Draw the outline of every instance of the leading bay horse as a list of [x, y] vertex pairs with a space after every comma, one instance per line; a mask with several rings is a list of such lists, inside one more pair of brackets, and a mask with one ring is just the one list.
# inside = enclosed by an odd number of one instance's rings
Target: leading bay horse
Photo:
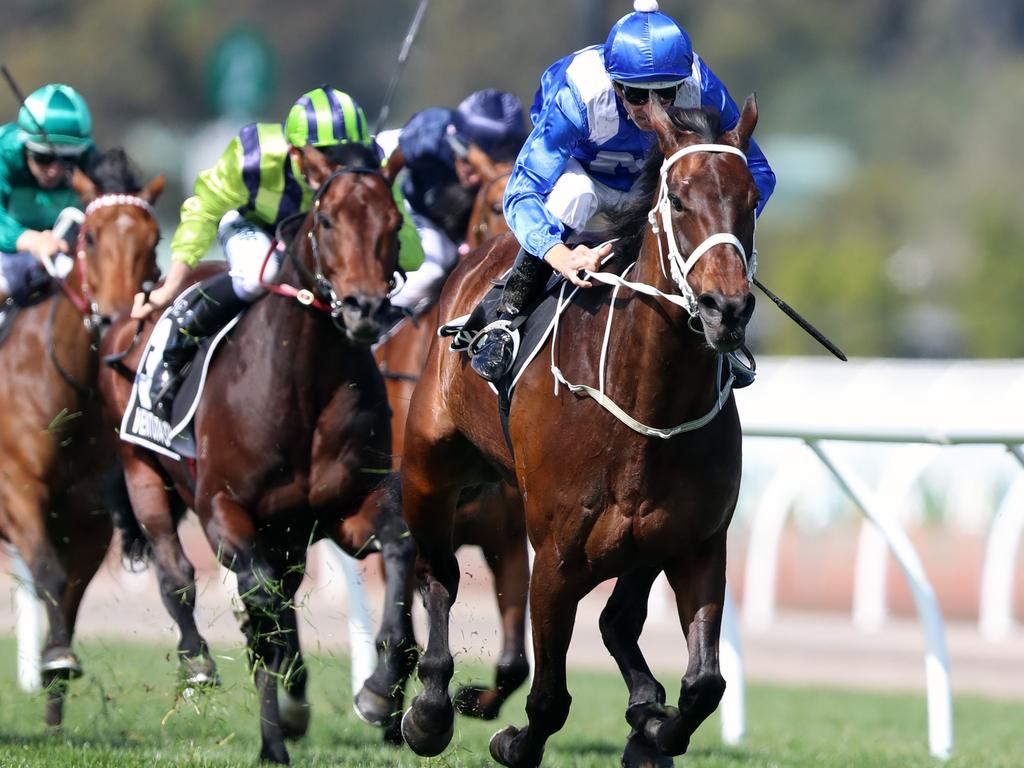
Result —
[[[393, 505], [378, 503], [390, 493], [378, 484], [391, 468], [389, 414], [383, 383], [368, 345], [379, 336], [397, 262], [400, 215], [373, 150], [353, 144], [330, 149], [330, 158], [313, 147], [302, 148], [306, 178], [317, 193], [279, 272], [280, 281], [315, 301], [309, 307], [288, 296], [271, 294], [252, 305], [213, 358], [194, 424], [198, 454], [193, 477], [183, 465], [125, 443], [123, 458], [132, 507], [155, 550], [164, 600], [177, 620], [191, 622], [195, 588], [192, 571], [177, 542], [172, 502], [193, 508], [220, 563], [237, 573], [239, 594], [247, 612], [243, 627], [260, 700], [261, 760], [288, 763], [284, 737], [302, 735], [308, 726], [307, 675], [300, 652], [293, 598], [303, 576], [309, 545], [327, 536], [357, 558], [381, 550], [389, 568], [384, 618], [378, 638], [379, 664], [365, 686], [383, 697], [402, 687], [416, 659], [409, 607], [401, 597], [413, 561], [414, 545]], [[111, 369], [101, 377], [105, 397], [119, 415], [127, 404], [131, 381]], [[135, 327], [125, 322], [109, 348], [123, 349]], [[181, 653], [206, 653], [186, 632], [184, 623]], [[177, 500], [169, 498], [164, 485], [170, 480]], [[124, 361], [131, 369], [138, 365], [137, 355]]]
[[[528, 727], [507, 727], [492, 737], [489, 751], [498, 764], [523, 768], [540, 765], [546, 740], [563, 726], [572, 700], [566, 687], [566, 655], [580, 599], [605, 579], [618, 579], [600, 621], [604, 641], [630, 689], [626, 719], [631, 728], [622, 758], [623, 766], [667, 766], [687, 748], [691, 734], [716, 707], [725, 688], [717, 653], [725, 583], [726, 532], [737, 500], [741, 463], [741, 433], [724, 354], [741, 345], [752, 310], [747, 255], [752, 254], [757, 189], [743, 158], [758, 116], [755, 101], [749, 98], [734, 129], [720, 134], [716, 116], [701, 110], [664, 110], [656, 98], [647, 106], [661, 153], [641, 177], [642, 200], [621, 217], [612, 269], [597, 276], [618, 287], [583, 290], [560, 317], [559, 328], [540, 355], [551, 365], [532, 365], [521, 378], [512, 401], [509, 430], [514, 456], [502, 432], [493, 392], [443, 340], [435, 340], [411, 404], [402, 469], [403, 513], [417, 544], [431, 634], [418, 670], [425, 689], [402, 718], [402, 736], [418, 755], [438, 755], [452, 739], [454, 714], [447, 686], [453, 674], [448, 621], [460, 580], [451, 542], [455, 503], [462, 488], [478, 483], [495, 469], [518, 485], [525, 504], [528, 534], [536, 552], [529, 595], [536, 669], [526, 708]], [[676, 707], [667, 706], [665, 689], [653, 676], [638, 647], [651, 584], [664, 571], [673, 589], [690, 659]], [[469, 255], [451, 277], [441, 298], [442, 318], [468, 314], [515, 255], [518, 245], [507, 235]], [[553, 396], [551, 376], [556, 372], [563, 383]]]
[[[478, 546], [493, 576], [495, 595], [501, 618], [503, 644], [496, 666], [494, 685], [465, 685], [455, 695], [455, 705], [464, 715], [489, 720], [497, 717], [503, 704], [528, 678], [529, 668], [525, 650], [527, 594], [529, 583], [529, 567], [524, 515], [517, 489], [505, 483], [489, 483], [469, 493], [458, 506], [455, 519], [453, 547], [457, 550], [464, 546]], [[403, 321], [396, 331], [376, 348], [375, 354], [384, 377], [392, 412], [393, 450], [396, 468], [400, 468], [410, 399], [426, 360], [431, 341], [440, 325], [437, 302], [415, 319]], [[495, 163], [481, 150], [471, 143], [467, 159], [482, 179], [470, 215], [465, 242], [468, 251], [478, 247], [487, 240], [509, 230], [503, 211], [503, 196], [513, 166], [511, 162]]]
[[46, 723], [55, 726], [61, 724], [66, 681], [83, 673], [71, 645], [80, 602], [108, 547], [112, 531], [106, 507], [125, 503], [114, 435], [103, 424], [100, 400], [96, 396], [99, 335], [113, 318], [128, 312], [141, 283], [156, 276], [156, 246], [160, 232], [151, 207], [165, 186], [162, 175], [142, 188], [123, 150], [105, 152], [89, 177], [76, 168], [71, 183], [86, 209], [75, 251], [75, 267], [51, 297], [21, 311], [0, 351], [0, 410], [4, 415], [0, 422], [0, 537], [12, 543], [30, 569], [36, 592], [44, 605], [50, 628], [42, 652], [43, 683], [47, 690]]

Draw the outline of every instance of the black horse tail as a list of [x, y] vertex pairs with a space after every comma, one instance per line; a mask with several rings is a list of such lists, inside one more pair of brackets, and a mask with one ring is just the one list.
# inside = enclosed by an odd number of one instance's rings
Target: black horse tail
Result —
[[110, 514], [114, 526], [120, 534], [123, 560], [128, 570], [145, 567], [148, 559], [152, 553], [151, 546], [140, 525], [133, 511], [123, 470], [119, 462], [117, 467], [104, 478], [104, 503]]

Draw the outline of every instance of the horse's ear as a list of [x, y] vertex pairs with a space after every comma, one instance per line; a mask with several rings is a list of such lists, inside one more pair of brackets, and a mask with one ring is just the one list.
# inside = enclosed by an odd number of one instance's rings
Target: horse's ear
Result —
[[758, 121], [758, 110], [756, 100], [756, 94], [751, 93], [745, 101], [737, 125], [723, 137], [726, 142], [735, 146], [745, 152], [748, 150], [751, 137]]
[[404, 154], [400, 148], [396, 148], [387, 159], [382, 172], [389, 184], [393, 183], [399, 172], [401, 171], [405, 164]]
[[308, 182], [313, 189], [318, 189], [331, 174], [331, 166], [325, 155], [318, 149], [309, 145], [297, 149], [300, 155], [300, 161], [303, 172]]
[[151, 204], [154, 204], [164, 190], [166, 182], [165, 176], [161, 174], [156, 177], [147, 184], [139, 193], [139, 197]]
[[645, 109], [652, 128], [658, 136], [659, 142], [663, 150], [670, 146], [678, 130], [674, 125], [660, 99], [656, 97], [648, 98]]
[[71, 187], [78, 195], [83, 205], [86, 206], [98, 197], [100, 192], [96, 184], [80, 169], [76, 167], [73, 171], [71, 177]]
[[482, 181], [486, 183], [492, 180], [498, 175], [494, 164], [487, 154], [475, 144], [470, 143], [466, 160], [480, 176]]

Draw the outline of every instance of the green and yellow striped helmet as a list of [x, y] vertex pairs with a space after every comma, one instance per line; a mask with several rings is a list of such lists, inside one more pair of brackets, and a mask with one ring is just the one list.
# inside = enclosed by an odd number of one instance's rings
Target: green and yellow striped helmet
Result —
[[29, 94], [19, 112], [18, 125], [24, 136], [24, 143], [30, 150], [42, 152], [53, 151], [60, 155], [78, 156], [92, 144], [91, 132], [92, 120], [90, 112], [83, 98], [70, 86], [55, 83], [46, 85]]
[[307, 146], [324, 147], [350, 142], [368, 145], [370, 141], [366, 119], [362, 109], [353, 98], [341, 91], [325, 85], [304, 94], [296, 101], [289, 112], [285, 124], [285, 135], [288, 142], [295, 147]]

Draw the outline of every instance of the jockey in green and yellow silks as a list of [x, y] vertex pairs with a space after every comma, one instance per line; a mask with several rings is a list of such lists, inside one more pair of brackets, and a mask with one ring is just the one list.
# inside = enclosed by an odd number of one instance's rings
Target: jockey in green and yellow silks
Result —
[[[172, 334], [165, 350], [163, 364], [152, 385], [154, 413], [165, 418], [184, 367], [191, 360], [199, 340], [216, 332], [246, 305], [266, 293], [259, 276], [278, 224], [291, 216], [308, 211], [315, 193], [304, 178], [300, 147], [309, 146], [326, 149], [341, 144], [356, 143], [375, 148], [362, 109], [349, 95], [324, 85], [303, 95], [292, 107], [284, 124], [252, 123], [244, 126], [212, 167], [200, 173], [191, 196], [181, 205], [180, 222], [171, 244], [172, 263], [163, 285], [146, 296], [138, 293], [131, 316], [141, 319], [171, 303], [182, 289], [194, 267], [217, 238], [229, 264], [229, 272], [208, 280], [190, 301], [174, 305], [177, 332]], [[401, 268], [412, 271], [424, 259], [414, 225], [405, 219], [399, 234]], [[278, 272], [280, 253], [275, 253], [263, 271], [263, 279], [272, 282]], [[400, 211], [405, 207], [398, 186], [394, 192]]]

